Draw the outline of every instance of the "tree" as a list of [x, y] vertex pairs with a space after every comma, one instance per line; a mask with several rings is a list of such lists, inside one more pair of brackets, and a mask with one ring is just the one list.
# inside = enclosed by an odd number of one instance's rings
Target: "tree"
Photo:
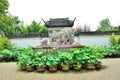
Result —
[[46, 27], [41, 26], [40, 23], [35, 22], [37, 21], [32, 21], [32, 23], [30, 25], [26, 26], [23, 25], [23, 21], [22, 23], [17, 16], [14, 16], [8, 13], [8, 10], [9, 4], [8, 0], [0, 0], [0, 29], [2, 33], [3, 31], [6, 35], [21, 34], [36, 33], [36, 32], [39, 33], [39, 32], [42, 33], [47, 33], [47, 31]]
[[8, 0], [0, 0], [0, 30], [3, 31], [5, 30], [3, 29], [6, 24], [5, 22], [8, 21], [7, 11], [9, 6]]
[[33, 20], [31, 24], [27, 26], [28, 33], [37, 33], [48, 34], [48, 30], [47, 30], [46, 26], [42, 25], [39, 23], [35, 21], [34, 22]]
[[6, 35], [7, 34], [11, 32], [9, 31], [12, 31], [11, 27], [13, 26], [13, 21], [12, 17], [8, 14], [8, 10], [9, 4], [8, 0], [0, 0], [0, 30], [4, 31]]
[[8, 12], [9, 3], [8, 0], [0, 0], [0, 31], [1, 29], [4, 33], [5, 32], [6, 35], [9, 35], [13, 34], [20, 33], [20, 24], [21, 22], [17, 16], [13, 16], [10, 14]]
[[39, 33], [46, 34], [48, 34], [48, 30], [46, 26], [45, 25], [41, 25], [41, 27], [39, 31]]
[[27, 26], [27, 29], [29, 33], [35, 33], [39, 31], [40, 27], [40, 23], [35, 22], [37, 21], [32, 21], [32, 23], [31, 24]]
[[6, 14], [9, 6], [9, 4], [8, 0], [0, 0], [0, 14], [4, 14], [2, 15]]
[[[0, 19], [0, 30], [4, 31], [6, 35], [13, 34], [15, 33], [13, 32], [17, 29], [15, 28], [18, 28], [21, 21], [18, 19], [18, 17], [10, 15], [11, 14], [6, 14], [8, 15], [1, 16]], [[18, 29], [18, 31], [19, 31], [19, 30]]]
[[97, 31], [113, 31], [117, 30], [117, 27], [111, 25], [111, 24], [108, 18], [104, 19], [101, 21], [99, 26], [98, 27]]

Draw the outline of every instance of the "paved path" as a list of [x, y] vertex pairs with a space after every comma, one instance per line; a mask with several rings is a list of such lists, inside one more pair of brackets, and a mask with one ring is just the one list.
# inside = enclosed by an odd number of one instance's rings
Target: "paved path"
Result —
[[117, 58], [113, 59], [104, 59], [103, 62], [103, 69], [102, 69], [99, 71], [94, 70], [92, 71], [84, 71], [76, 72], [72, 71], [66, 72], [62, 72], [58, 71], [57, 73], [50, 73], [46, 71], [45, 73], [29, 72], [29, 73], [27, 72], [19, 71], [18, 67], [17, 67], [15, 62], [4, 63], [0, 63], [0, 80], [120, 80], [120, 58]]

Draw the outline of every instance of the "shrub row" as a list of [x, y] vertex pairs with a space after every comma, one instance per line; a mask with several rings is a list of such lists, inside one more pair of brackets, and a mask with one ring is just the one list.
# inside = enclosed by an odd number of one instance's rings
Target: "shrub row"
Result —
[[88, 46], [89, 47], [79, 48], [71, 48], [71, 51], [70, 52], [66, 52], [60, 51], [56, 49], [55, 49], [53, 53], [50, 53], [50, 55], [44, 55], [44, 52], [40, 51], [41, 52], [36, 52], [36, 53], [31, 49], [33, 48], [28, 48], [24, 50], [20, 55], [19, 53], [17, 65], [19, 65], [21, 69], [22, 70], [33, 71], [34, 67], [38, 70], [36, 71], [42, 72], [46, 69], [53, 72], [57, 70], [58, 68], [64, 70], [62, 71], [67, 71], [72, 67], [76, 70], [81, 70], [82, 67], [86, 67], [85, 68], [90, 70], [93, 69], [97, 68], [101, 68], [101, 63], [102, 59], [106, 54], [106, 52], [104, 51], [100, 51], [103, 49], [99, 48], [95, 49], [94, 47]]
[[[26, 48], [12, 47], [14, 48], [7, 49], [7, 48], [0, 51], [0, 62], [5, 61], [17, 61], [17, 56], [18, 58], [19, 54], [23, 54], [22, 53], [24, 54], [26, 49], [27, 51], [28, 49], [28, 53], [29, 52], [28, 48], [24, 49]], [[93, 48], [98, 50], [96, 51], [99, 51], [101, 53], [106, 53], [105, 58], [107, 57], [111, 58], [115, 57], [119, 57], [120, 53], [120, 45], [116, 45], [114, 46], [104, 47], [102, 46], [97, 48]], [[55, 53], [58, 51], [55, 51], [55, 49], [52, 51], [51, 52]], [[57, 49], [56, 48], [56, 50], [57, 50]]]

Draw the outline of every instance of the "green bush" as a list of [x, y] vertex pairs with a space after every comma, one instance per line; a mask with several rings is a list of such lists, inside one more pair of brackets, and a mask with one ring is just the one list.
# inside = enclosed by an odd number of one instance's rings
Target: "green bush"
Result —
[[48, 30], [46, 26], [45, 25], [41, 25], [39, 31], [39, 33], [46, 34], [48, 34]]
[[55, 67], [59, 64], [60, 60], [60, 58], [56, 55], [47, 55], [47, 59], [46, 64], [47, 65], [50, 67]]
[[68, 52], [60, 52], [58, 55], [59, 59], [60, 57], [60, 62], [61, 66], [68, 65], [70, 64], [73, 58], [73, 55]]
[[120, 54], [120, 45], [116, 45], [114, 46], [110, 46], [106, 48], [107, 52], [107, 55], [112, 56], [113, 55]]
[[11, 50], [5, 49], [3, 51], [2, 49], [3, 58], [7, 58], [11, 59], [13, 56], [13, 54]]
[[78, 48], [80, 49], [75, 48], [71, 48], [71, 51], [73, 55], [73, 62], [71, 62], [79, 67], [81, 67], [84, 63], [85, 51], [83, 48]]
[[6, 49], [11, 49], [12, 48], [12, 44], [10, 40], [6, 37], [2, 37], [0, 34], [0, 51]]
[[120, 45], [120, 36], [117, 40], [117, 44]]
[[117, 44], [117, 41], [114, 33], [113, 32], [110, 38], [110, 41], [113, 46]]

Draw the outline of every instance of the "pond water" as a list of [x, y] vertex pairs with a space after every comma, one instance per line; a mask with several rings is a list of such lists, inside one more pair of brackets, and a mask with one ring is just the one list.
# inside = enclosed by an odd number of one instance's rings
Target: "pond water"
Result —
[[110, 44], [110, 36], [108, 35], [98, 35], [100, 36], [96, 35], [98, 36], [83, 36], [75, 37], [75, 41], [79, 41], [81, 44], [89, 46], [96, 46], [94, 47], [103, 46], [109, 46]]
[[[75, 42], [77, 42], [83, 45], [90, 46], [97, 46], [95, 47], [102, 46], [109, 46], [110, 44], [110, 35], [99, 35], [95, 36], [79, 36], [74, 38], [75, 40]], [[40, 42], [41, 38], [39, 37], [35, 37], [37, 38], [22, 38], [10, 39], [13, 44], [18, 47], [27, 47], [31, 46], [34, 47], [40, 45]]]
[[40, 44], [40, 38], [17, 38], [15, 39], [10, 39], [13, 44], [18, 47], [27, 47], [32, 46], [33, 47]]

